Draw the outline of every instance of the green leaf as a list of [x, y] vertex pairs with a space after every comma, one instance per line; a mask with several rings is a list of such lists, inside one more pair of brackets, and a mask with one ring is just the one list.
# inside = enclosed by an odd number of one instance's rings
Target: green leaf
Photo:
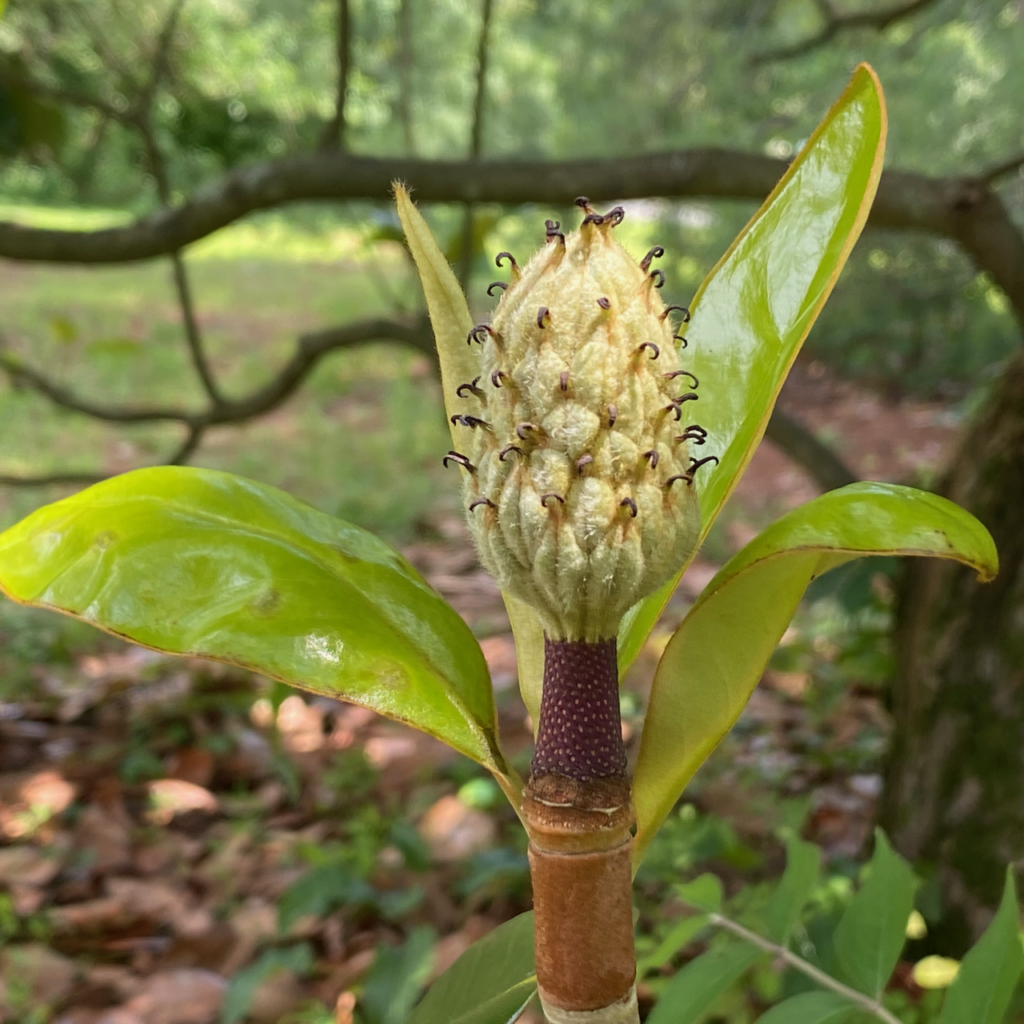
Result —
[[544, 638], [543, 629], [535, 612], [529, 605], [509, 594], [502, 593], [514, 636], [519, 684], [524, 703], [531, 716], [535, 733], [539, 725], [539, 717], [543, 680], [544, 656]]
[[647, 1018], [647, 1024], [697, 1024], [714, 1006], [719, 997], [733, 985], [753, 963], [761, 953], [760, 949], [744, 944], [730, 944], [715, 947], [691, 961], [674, 977]]
[[419, 927], [414, 929], [405, 943], [398, 947], [385, 947], [380, 950], [365, 984], [360, 1002], [360, 1010], [370, 1024], [405, 1024], [412, 1006], [429, 977], [433, 965], [435, 934], [431, 927]]
[[793, 836], [787, 843], [787, 861], [786, 870], [771, 897], [765, 911], [766, 932], [769, 938], [781, 945], [786, 945], [818, 880], [821, 856], [820, 848]]
[[[455, 275], [436, 242], [425, 220], [416, 208], [404, 186], [396, 182], [394, 189], [397, 211], [423, 287], [439, 359], [446, 415], [450, 417], [461, 411], [464, 403], [455, 393], [458, 386], [473, 379], [477, 372], [477, 362], [467, 343], [467, 337], [473, 322], [467, 303]], [[452, 428], [453, 444], [456, 432]]]
[[[760, 442], [780, 389], [803, 342], [828, 297], [866, 221], [881, 172], [887, 124], [882, 90], [873, 71], [863, 64], [765, 202], [701, 286], [691, 305], [692, 319], [687, 328], [686, 366], [701, 380], [700, 422], [709, 433], [706, 453], [721, 459], [714, 471], [697, 475], [695, 482], [702, 506], [702, 541]], [[633, 662], [681, 577], [684, 565], [674, 579], [629, 611], [619, 630], [619, 662], [622, 673]]]
[[905, 860], [893, 851], [882, 832], [877, 829], [875, 850], [869, 866], [870, 874], [839, 921], [834, 936], [835, 951], [841, 968], [846, 978], [854, 987], [876, 999], [880, 997], [891, 976], [905, 942], [907, 922], [912, 911], [915, 882], [913, 872]]
[[702, 931], [709, 925], [708, 915], [701, 914], [681, 918], [669, 931], [650, 954], [637, 958], [637, 980], [641, 981], [649, 974], [661, 968], [694, 939]]
[[690, 881], [673, 887], [676, 896], [690, 906], [707, 913], [718, 913], [721, 909], [724, 897], [722, 882], [714, 873], [705, 873]]
[[469, 948], [433, 985], [408, 1019], [407, 1024], [510, 1024], [519, 1017], [536, 991], [533, 938], [533, 914], [529, 911], [502, 925]]
[[233, 975], [226, 990], [220, 1018], [221, 1024], [239, 1024], [245, 1017], [258, 987], [264, 980], [280, 971], [289, 971], [298, 975], [305, 974], [312, 966], [314, 960], [312, 948], [307, 942], [296, 946], [267, 950], [256, 960]]
[[492, 691], [483, 654], [465, 623], [402, 557], [370, 533], [325, 514], [274, 488], [224, 473], [176, 467], [138, 470], [99, 484], [38, 511], [0, 536], [0, 589], [18, 602], [53, 608], [160, 651], [209, 657], [237, 664], [317, 693], [349, 700], [422, 729], [497, 772], [505, 771], [495, 738]]
[[841, 1024], [849, 1018], [855, 1008], [849, 1001], [838, 995], [830, 992], [807, 992], [788, 999], [770, 1009], [757, 1020], [757, 1024]]
[[[455, 394], [459, 385], [473, 380], [478, 371], [478, 363], [466, 340], [473, 323], [469, 308], [455, 275], [422, 216], [416, 208], [403, 185], [396, 183], [394, 187], [397, 209], [424, 291], [439, 359], [445, 408], [449, 421], [453, 445], [457, 448], [456, 433], [450, 417], [463, 411], [464, 402]], [[518, 675], [525, 703], [536, 723], [539, 719], [539, 710], [543, 671], [543, 631], [536, 613], [529, 605], [503, 593], [517, 649]]]
[[341, 863], [330, 862], [313, 868], [289, 886], [278, 900], [278, 929], [284, 933], [303, 917], [323, 918], [341, 906], [352, 910], [369, 907], [384, 918], [397, 921], [409, 915], [422, 901], [425, 894], [422, 888], [416, 887], [380, 890], [354, 875]]
[[653, 682], [634, 778], [634, 800], [639, 828], [634, 847], [637, 862], [694, 773], [738, 718], [811, 579], [857, 556], [879, 554], [926, 555], [955, 559], [974, 567], [984, 579], [995, 575], [998, 561], [991, 536], [975, 518], [946, 499], [910, 488], [882, 483], [858, 483], [826, 494], [782, 517], [732, 558], [703, 591], [667, 645]]
[[355, 877], [342, 864], [328, 863], [311, 869], [290, 885], [277, 900], [278, 927], [281, 932], [287, 932], [297, 920], [307, 916], [322, 918], [339, 906], [360, 902], [360, 897], [371, 891], [367, 883]]
[[948, 990], [940, 1018], [940, 1024], [1000, 1024], [1020, 978], [1024, 954], [1019, 933], [1019, 912], [1012, 868], [1007, 873], [1004, 893], [997, 913], [980, 939], [964, 958], [957, 976]]

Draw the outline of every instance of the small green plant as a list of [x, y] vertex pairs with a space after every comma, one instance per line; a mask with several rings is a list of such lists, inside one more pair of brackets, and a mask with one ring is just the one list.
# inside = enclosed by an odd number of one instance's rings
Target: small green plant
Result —
[[[396, 187], [398, 208], [432, 316], [454, 445], [446, 460], [460, 468], [469, 518], [483, 560], [502, 585], [516, 639], [521, 690], [538, 728], [537, 750], [525, 786], [502, 753], [486, 662], [468, 627], [398, 554], [368, 532], [314, 510], [272, 488], [223, 473], [170, 467], [130, 472], [35, 513], [0, 537], [0, 586], [14, 600], [56, 609], [159, 650], [224, 659], [315, 692], [351, 700], [431, 733], [489, 770], [527, 827], [535, 910], [497, 929], [463, 955], [416, 1006], [365, 995], [378, 1019], [415, 1024], [506, 1024], [537, 994], [551, 1024], [637, 1024], [632, 875], [696, 770], [736, 721], [811, 579], [862, 555], [915, 555], [958, 559], [988, 579], [998, 567], [992, 539], [978, 521], [946, 500], [905, 487], [868, 482], [836, 490], [780, 518], [729, 561], [704, 590], [665, 648], [655, 676], [632, 780], [628, 779], [619, 723], [618, 680], [639, 653], [668, 598], [752, 456], [784, 379], [864, 225], [880, 174], [887, 118], [872, 70], [862, 66], [772, 193], [684, 309], [660, 301], [659, 247], [634, 264], [613, 238], [622, 210], [599, 215], [584, 201], [581, 229], [570, 234], [549, 221], [544, 248], [507, 285], [491, 324], [476, 326], [447, 262], [403, 187]], [[902, 947], [913, 894], [913, 874], [879, 837], [870, 876], [834, 928], [834, 958], [819, 965], [789, 947], [818, 865], [815, 856], [797, 846], [758, 932], [723, 915], [707, 885], [684, 889], [701, 922], [726, 936], [679, 971], [650, 1020], [697, 1020], [721, 992], [766, 955], [793, 968], [819, 990], [796, 994], [768, 1011], [762, 1021], [839, 1022], [861, 1013], [892, 1023], [881, 996]], [[941, 1023], [999, 1022], [1021, 967], [1013, 886], [1009, 879], [1003, 907], [948, 992]], [[291, 894], [296, 907], [327, 906], [355, 884], [345, 878]], [[410, 946], [419, 965], [429, 940], [423, 934]], [[683, 421], [700, 398], [700, 424]]]

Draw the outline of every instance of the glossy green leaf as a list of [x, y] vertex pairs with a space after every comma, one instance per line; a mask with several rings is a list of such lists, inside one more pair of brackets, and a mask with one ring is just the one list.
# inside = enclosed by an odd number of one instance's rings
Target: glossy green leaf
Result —
[[948, 990], [940, 1018], [940, 1024], [1001, 1024], [1020, 977], [1024, 958], [1019, 931], [1019, 912], [1012, 868], [1007, 873], [1004, 893], [997, 913], [980, 939], [964, 958], [957, 976]]
[[538, 728], [543, 679], [544, 657], [544, 635], [542, 626], [535, 612], [530, 606], [509, 594], [502, 594], [514, 636], [516, 652], [518, 681], [524, 702], [532, 718], [534, 731]]
[[[455, 428], [451, 424], [451, 416], [463, 410], [464, 403], [455, 392], [461, 383], [472, 381], [478, 372], [478, 360], [467, 343], [467, 336], [473, 324], [468, 305], [453, 271], [422, 216], [416, 208], [403, 185], [395, 184], [395, 196], [398, 213], [422, 283], [438, 353], [446, 413], [449, 419], [453, 445], [457, 447]], [[516, 643], [519, 680], [525, 703], [537, 722], [543, 671], [543, 631], [537, 616], [531, 607], [509, 595], [503, 595]]]
[[735, 984], [762, 952], [751, 945], [734, 943], [715, 947], [691, 961], [679, 971], [662, 994], [647, 1020], [647, 1024], [698, 1024], [713, 1008], [719, 997]]
[[533, 915], [531, 911], [503, 924], [473, 945], [437, 980], [408, 1019], [407, 1024], [510, 1024], [519, 1017], [536, 991], [533, 937]]
[[828, 493], [785, 515], [734, 556], [706, 587], [668, 644], [655, 674], [634, 777], [634, 800], [639, 828], [634, 850], [638, 859], [700, 765], [738, 718], [811, 579], [857, 556], [873, 554], [927, 555], [955, 559], [974, 567], [985, 578], [995, 574], [998, 558], [990, 535], [973, 516], [941, 497], [898, 485], [859, 483]]
[[[394, 189], [397, 211], [423, 287], [439, 360], [445, 408], [448, 417], [461, 411], [462, 402], [455, 393], [459, 385], [472, 380], [477, 373], [477, 360], [466, 341], [473, 324], [467, 302], [453, 271], [433, 236], [425, 220], [416, 208], [404, 186], [396, 182]], [[453, 443], [456, 434], [452, 428]]]
[[[710, 436], [700, 454], [718, 455], [721, 464], [695, 477], [702, 505], [702, 540], [749, 462], [763, 434], [783, 382], [803, 342], [828, 297], [866, 221], [881, 171], [886, 131], [886, 115], [881, 88], [873, 71], [863, 64], [765, 202], [701, 286], [691, 305], [692, 319], [685, 332], [689, 343], [682, 362], [701, 380], [699, 420]], [[628, 612], [619, 631], [619, 668], [624, 672], [636, 657], [680, 578], [685, 565], [674, 579]]]
[[505, 770], [495, 741], [492, 690], [483, 654], [465, 623], [402, 557], [370, 533], [325, 514], [274, 488], [224, 473], [175, 466], [135, 470], [39, 510], [0, 536], [0, 588], [16, 601], [53, 608], [154, 649], [229, 661], [314, 692], [349, 700], [422, 729], [497, 772]]
[[787, 861], [785, 871], [770, 899], [765, 911], [766, 932], [769, 938], [782, 945], [786, 945], [818, 880], [822, 852], [815, 845], [794, 837], [787, 842]]
[[674, 925], [649, 954], [637, 957], [637, 980], [641, 981], [649, 974], [660, 969], [671, 960], [703, 931], [709, 924], [709, 918], [705, 913], [682, 918]]
[[855, 1008], [849, 1001], [834, 993], [828, 992], [807, 992], [788, 999], [770, 1009], [757, 1020], [757, 1024], [842, 1024], [849, 1019]]
[[883, 833], [876, 829], [876, 843], [867, 878], [842, 916], [834, 934], [835, 951], [844, 976], [854, 987], [876, 999], [880, 997], [892, 974], [906, 940], [907, 921], [913, 908], [915, 882], [913, 872], [905, 860], [893, 851]]

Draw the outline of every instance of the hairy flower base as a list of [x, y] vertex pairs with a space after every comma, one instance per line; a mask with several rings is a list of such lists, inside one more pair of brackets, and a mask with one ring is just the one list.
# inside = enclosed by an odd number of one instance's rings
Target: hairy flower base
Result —
[[566, 236], [549, 223], [548, 242], [521, 271], [515, 266], [491, 323], [474, 328], [468, 341], [481, 346], [480, 375], [458, 388], [467, 410], [452, 420], [465, 431], [465, 443], [450, 457], [466, 469], [464, 495], [480, 557], [502, 587], [535, 608], [549, 637], [594, 640], [614, 636], [624, 611], [667, 580], [685, 559], [696, 540], [699, 519], [689, 446], [704, 443], [705, 431], [690, 421], [698, 381], [679, 366], [673, 327], [657, 291], [664, 275], [648, 271], [651, 255], [638, 265], [614, 238], [612, 229], [621, 219], [621, 210], [602, 216], [588, 210], [580, 229]]

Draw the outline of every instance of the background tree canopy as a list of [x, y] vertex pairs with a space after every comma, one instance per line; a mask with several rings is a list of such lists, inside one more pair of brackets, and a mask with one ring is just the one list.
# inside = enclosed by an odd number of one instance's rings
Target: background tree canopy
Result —
[[[618, 3], [533, 2], [418, 4], [414, 1], [363, 3], [342, 3], [348, 25], [343, 144], [353, 154], [451, 159], [470, 153], [482, 11], [488, 7], [489, 31], [479, 150], [488, 158], [606, 158], [714, 146], [786, 159], [798, 148], [855, 60], [869, 60], [886, 85], [892, 114], [887, 166], [949, 179], [997, 174], [1000, 196], [1019, 221], [1024, 192], [1016, 159], [1024, 142], [1016, 100], [1024, 90], [1020, 50], [1024, 20], [1018, 3], [911, 2], [880, 13], [878, 5], [851, 4], [840, 12], [808, 0], [728, 4]], [[13, 3], [2, 29], [0, 139], [11, 158], [0, 176], [0, 194], [23, 202], [101, 205], [145, 216], [161, 203], [159, 177], [166, 176], [168, 202], [178, 204], [234, 167], [314, 150], [337, 140], [338, 3], [214, 3], [133, 5], [74, 2]], [[811, 343], [813, 352], [847, 374], [896, 391], [959, 397], [987, 380], [1016, 343], [1006, 297], [946, 239], [873, 233], [862, 247]], [[661, 212], [679, 287], [692, 289], [749, 211], [749, 204], [718, 202]], [[368, 211], [334, 204], [332, 214], [358, 220]], [[160, 150], [162, 171], [151, 167], [151, 144]], [[333, 189], [344, 199], [346, 184], [340, 176]], [[143, 109], [150, 139], [138, 130]], [[493, 229], [498, 208], [484, 222]]]

